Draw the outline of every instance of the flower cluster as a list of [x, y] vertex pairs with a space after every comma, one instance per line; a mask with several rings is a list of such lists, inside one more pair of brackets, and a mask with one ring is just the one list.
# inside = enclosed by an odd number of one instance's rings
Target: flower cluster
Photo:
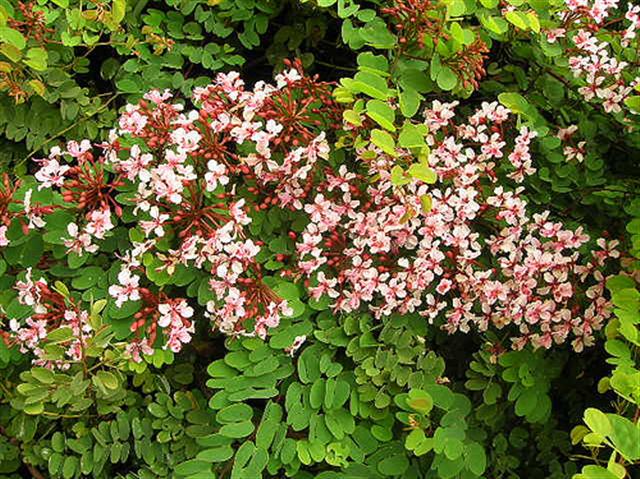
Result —
[[636, 31], [640, 26], [640, 7], [629, 4], [625, 16], [611, 21], [613, 23], [623, 20], [627, 24], [624, 30], [606, 30], [608, 36], [600, 38], [597, 33], [605, 26], [610, 14], [618, 8], [618, 0], [566, 0], [564, 9], [559, 12], [562, 26], [543, 32], [550, 43], [566, 39], [565, 47], [569, 55], [569, 65], [574, 77], [582, 79], [585, 83], [577, 90], [588, 101], [598, 101], [606, 113], [620, 113], [623, 109], [623, 102], [640, 82], [640, 77], [625, 77], [624, 72], [628, 70], [629, 64], [613, 53], [613, 40], [618, 38], [622, 47], [629, 46], [630, 42], [636, 38]]
[[[273, 265], [267, 265], [265, 244], [254, 230], [254, 218], [279, 210], [298, 218], [296, 230], [287, 232], [293, 253], [274, 256], [281, 276], [304, 285], [309, 299], [344, 314], [367, 308], [379, 318], [395, 314], [418, 314], [450, 332], [510, 328], [514, 347], [544, 347], [570, 340], [577, 351], [593, 342], [593, 334], [609, 315], [609, 301], [604, 297], [605, 263], [618, 255], [615, 242], [598, 241], [591, 258], [582, 255], [590, 238], [579, 228], [571, 230], [551, 220], [548, 212], [529, 215], [523, 187], [507, 188], [535, 172], [530, 146], [537, 134], [524, 126], [516, 130], [509, 110], [495, 103], [486, 103], [464, 122], [457, 121], [456, 103], [433, 102], [420, 126], [429, 158], [416, 165], [413, 151], [400, 148], [393, 155], [361, 141], [351, 157], [333, 156], [326, 132], [341, 130], [342, 110], [332, 99], [330, 85], [305, 75], [299, 63], [275, 77], [275, 84], [259, 82], [249, 90], [237, 73], [219, 74], [211, 85], [194, 90], [195, 109], [189, 110], [168, 91], [151, 91], [136, 105], [128, 105], [106, 143], [95, 145], [85, 140], [53, 149], [35, 174], [39, 190], [49, 190], [73, 219], [65, 224], [59, 244], [75, 262], [118, 249], [113, 281], [104, 289], [112, 311], [130, 320], [126, 353], [136, 362], [159, 347], [178, 353], [195, 333], [196, 304], [187, 299], [194, 296], [216, 330], [232, 336], [265, 336], [295, 309], [274, 289]], [[75, 338], [66, 343], [70, 359], [82, 360], [83, 337], [92, 330], [77, 300], [50, 289], [44, 279], [32, 281], [30, 274], [16, 285], [20, 303], [34, 310], [25, 320], [12, 319], [4, 337], [44, 361], [41, 344], [52, 330], [68, 324]], [[32, 206], [30, 192], [18, 203], [8, 179], [0, 197], [0, 217], [5, 228], [17, 222], [27, 231], [44, 225], [55, 206]], [[416, 167], [433, 173], [440, 183], [431, 187], [419, 175], [397, 182], [397, 170], [411, 172]], [[306, 338], [299, 336], [287, 351], [292, 355]], [[359, 136], [359, 128], [344, 128], [344, 135]]]
[[89, 313], [79, 307], [73, 299], [65, 296], [49, 286], [44, 278], [34, 280], [32, 276], [32, 270], [28, 269], [23, 280], [17, 282], [15, 288], [18, 292], [18, 302], [22, 305], [32, 308], [33, 314], [21, 321], [12, 318], [9, 323], [10, 333], [5, 337], [9, 344], [17, 344], [23, 353], [31, 352], [35, 356], [34, 363], [41, 366], [67, 368], [71, 366], [69, 362], [59, 360], [51, 361], [42, 347], [49, 333], [60, 328], [69, 328], [71, 332], [71, 338], [56, 342], [65, 348], [65, 354], [69, 361], [84, 361], [85, 339], [91, 334], [93, 329], [89, 321]]
[[38, 5], [34, 1], [26, 2], [19, 1], [16, 6], [18, 11], [20, 12], [21, 18], [14, 18], [8, 17], [7, 22], [8, 26], [16, 30], [20, 31], [23, 36], [28, 39], [32, 38], [37, 42], [41, 44], [47, 41], [47, 36], [54, 32], [53, 28], [48, 27], [45, 11], [38, 9]]
[[[357, 173], [342, 165], [339, 170], [326, 174], [326, 180], [318, 185], [303, 208], [311, 219], [297, 245], [299, 274], [308, 280], [311, 298], [330, 298], [336, 312], [351, 312], [366, 306], [378, 317], [394, 314], [418, 313], [431, 322], [443, 322], [447, 332], [468, 331], [473, 325], [482, 331], [491, 326], [498, 328], [515, 327], [518, 333], [511, 338], [514, 347], [521, 348], [528, 343], [547, 348], [570, 339], [577, 352], [593, 342], [593, 334], [610, 314], [610, 303], [604, 296], [605, 275], [601, 272], [607, 260], [617, 257], [616, 242], [599, 241], [591, 258], [581, 259], [580, 251], [590, 239], [581, 228], [571, 230], [550, 219], [548, 211], [530, 216], [527, 210], [523, 187], [506, 190], [504, 177], [520, 182], [533, 171], [529, 146], [536, 134], [522, 127], [513, 140], [513, 146], [509, 147], [510, 111], [496, 103], [486, 103], [463, 124], [454, 122], [454, 104], [435, 103], [424, 115], [430, 131], [426, 139], [431, 148], [429, 163], [440, 179], [439, 187], [433, 188], [417, 179], [403, 186], [394, 185], [390, 169], [397, 160], [379, 151], [364, 150], [359, 153], [363, 163], [368, 160], [369, 175], [379, 175], [379, 182], [354, 189], [352, 185]], [[431, 208], [426, 212], [421, 199], [430, 194]]]
[[[247, 213], [244, 199], [234, 200], [234, 190], [241, 179], [249, 181], [264, 172], [272, 179], [283, 180], [279, 188], [292, 195], [300, 189], [297, 180], [305, 179], [303, 174], [292, 175], [292, 163], [300, 162], [303, 152], [306, 158], [326, 153], [328, 146], [311, 132], [325, 121], [335, 122], [339, 117], [333, 110], [327, 85], [302, 75], [300, 64], [277, 76], [275, 86], [261, 82], [248, 91], [237, 73], [219, 74], [215, 83], [193, 92], [200, 109], [184, 113], [180, 104], [170, 104], [170, 92], [151, 92], [137, 105], [128, 107], [120, 122], [120, 138], [112, 138], [113, 145], [127, 138], [144, 140], [147, 148], [156, 148], [156, 154], [142, 151], [135, 143], [124, 157], [116, 147], [110, 150], [107, 161], [121, 175], [136, 184], [134, 215], [138, 217], [146, 240], [143, 244], [127, 253], [123, 264], [121, 284], [110, 291], [121, 305], [137, 292], [138, 276], [131, 276], [131, 269], [139, 267], [142, 254], [150, 255], [167, 228], [177, 235], [178, 243], [164, 255], [159, 256], [163, 261], [157, 269], [172, 274], [179, 266], [206, 270], [210, 275], [208, 282], [213, 298], [206, 303], [206, 314], [223, 333], [255, 335], [265, 338], [268, 329], [279, 325], [281, 315], [290, 315], [290, 307], [263, 282], [263, 270], [256, 258], [260, 251], [259, 243], [247, 237], [247, 227], [251, 221]], [[178, 337], [188, 338], [187, 332], [180, 330]], [[175, 351], [180, 340], [170, 341]], [[289, 147], [309, 143], [290, 152]], [[319, 115], [321, 105], [328, 113]], [[261, 205], [270, 205], [268, 196]]]
[[[261, 82], [248, 91], [237, 73], [219, 74], [213, 84], [193, 91], [198, 110], [187, 111], [166, 91], [150, 91], [137, 105], [128, 105], [107, 143], [93, 145], [89, 141], [69, 142], [64, 149], [54, 147], [35, 174], [39, 190], [54, 189], [79, 219], [68, 224], [63, 242], [69, 253], [81, 257], [100, 253], [102, 242], [112, 237], [119, 223], [133, 222], [131, 247], [120, 252], [120, 268], [116, 283], [107, 288], [116, 309], [131, 308], [133, 319], [130, 329], [134, 335], [126, 349], [135, 362], [159, 345], [177, 353], [195, 332], [194, 310], [186, 300], [154, 286], [152, 276], [169, 278], [181, 272], [198, 270], [207, 274], [206, 313], [218, 330], [230, 335], [256, 335], [264, 338], [268, 330], [278, 325], [282, 316], [291, 314], [291, 307], [264, 282], [264, 270], [257, 258], [262, 242], [248, 238], [251, 220], [245, 198], [239, 198], [237, 192], [240, 186], [252, 197], [264, 196], [254, 208], [265, 209], [278, 198], [304, 198], [311, 185], [304, 183], [317, 158], [328, 158], [329, 144], [317, 130], [336, 127], [341, 119], [339, 108], [333, 103], [328, 85], [303, 74], [299, 62], [278, 76], [274, 85]], [[280, 182], [275, 192], [259, 191], [257, 177]], [[40, 323], [43, 334], [56, 323]]]
[[440, 38], [447, 39], [448, 35], [444, 31], [444, 5], [439, 4], [430, 0], [396, 0], [392, 6], [381, 9], [381, 12], [389, 16], [393, 26], [400, 36], [399, 41], [401, 45], [414, 41], [423, 49], [427, 39], [432, 38], [434, 42], [438, 42]]

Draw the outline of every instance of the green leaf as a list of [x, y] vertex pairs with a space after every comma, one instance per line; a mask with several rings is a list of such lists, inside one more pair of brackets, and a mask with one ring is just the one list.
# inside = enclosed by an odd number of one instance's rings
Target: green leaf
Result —
[[314, 346], [307, 348], [298, 356], [298, 362], [297, 366], [300, 379], [303, 383], [308, 384], [312, 383], [320, 377], [320, 372], [318, 352], [317, 346]]
[[15, 47], [20, 50], [24, 49], [26, 45], [26, 41], [24, 36], [19, 31], [12, 29], [8, 27], [2, 26], [0, 29], [0, 40], [9, 44]]
[[58, 343], [67, 341], [73, 338], [73, 330], [69, 327], [62, 327], [57, 329], [56, 329], [47, 334], [47, 339], [46, 337], [48, 343]]
[[409, 450], [414, 450], [426, 439], [424, 431], [421, 429], [413, 429], [407, 436], [405, 440], [405, 447]]
[[240, 403], [231, 405], [224, 408], [219, 411], [216, 416], [216, 420], [222, 424], [234, 423], [235, 422], [246, 421], [251, 419], [253, 415], [253, 409], [249, 405]]
[[465, 458], [465, 463], [468, 469], [476, 475], [480, 476], [485, 473], [487, 462], [486, 455], [483, 447], [479, 444], [474, 442], [470, 444], [466, 444], [464, 452]]
[[224, 436], [232, 438], [240, 438], [245, 437], [251, 434], [255, 427], [251, 421], [247, 420], [243, 421], [224, 425], [220, 428], [219, 433]]
[[404, 454], [397, 454], [383, 459], [378, 463], [377, 468], [380, 473], [386, 476], [402, 476], [409, 466], [409, 462], [407, 458]]
[[375, 19], [378, 20], [369, 22], [359, 31], [361, 38], [369, 45], [381, 49], [389, 49], [394, 47], [396, 43], [396, 38], [388, 29], [385, 22], [378, 18]]
[[64, 461], [62, 469], [62, 477], [65, 479], [70, 479], [76, 475], [77, 470], [79, 466], [79, 459], [75, 456], [67, 456]]
[[407, 184], [411, 182], [411, 178], [405, 174], [404, 170], [400, 166], [396, 165], [391, 168], [391, 181], [394, 186], [401, 186]]
[[386, 80], [380, 76], [369, 72], [358, 72], [355, 76], [352, 85], [356, 92], [360, 92], [377, 99], [386, 101], [389, 95], [389, 90]]
[[399, 99], [400, 109], [403, 116], [410, 118], [414, 116], [417, 112], [424, 97], [415, 90], [408, 88], [406, 89], [402, 89], [399, 94]]
[[135, 79], [130, 77], [126, 77], [116, 81], [116, 87], [121, 91], [125, 93], [130, 93], [132, 94], [141, 92], [141, 87]]
[[381, 149], [386, 153], [392, 156], [397, 156], [395, 149], [395, 141], [391, 135], [383, 130], [376, 129], [371, 132], [371, 140], [373, 144], [377, 146]]
[[92, 287], [96, 285], [100, 279], [105, 275], [104, 271], [100, 268], [96, 266], [91, 266], [82, 269], [80, 276], [73, 278], [72, 283], [72, 287], [79, 289], [87, 289]]
[[618, 451], [627, 461], [634, 462], [640, 458], [640, 425], [635, 424], [626, 418], [615, 414], [608, 414], [606, 417], [608, 418], [611, 428], [610, 436], [614, 446]]
[[57, 475], [61, 468], [64, 461], [64, 456], [57, 452], [49, 456], [48, 463], [48, 468], [49, 472], [53, 475]]
[[230, 378], [238, 375], [238, 371], [234, 368], [229, 366], [221, 359], [213, 362], [209, 365], [207, 369], [207, 373], [211, 376], [215, 378]]
[[64, 451], [65, 447], [65, 438], [63, 434], [59, 431], [57, 431], [52, 435], [51, 440], [51, 446], [54, 451], [60, 453]]
[[366, 52], [358, 54], [357, 61], [360, 71], [368, 71], [376, 75], [389, 76], [388, 70], [389, 68], [389, 63], [383, 55], [376, 55], [371, 52]]
[[415, 125], [410, 123], [405, 123], [399, 135], [398, 142], [399, 146], [406, 148], [413, 148], [426, 146], [425, 137], [428, 132], [426, 125], [422, 124]]
[[594, 408], [587, 408], [584, 413], [584, 421], [591, 430], [596, 433], [602, 436], [608, 436], [612, 431], [611, 425], [607, 416], [599, 410]]
[[44, 384], [50, 384], [54, 382], [55, 378], [55, 374], [50, 370], [46, 368], [42, 367], [35, 367], [31, 369], [31, 375], [38, 381]]
[[407, 68], [401, 72], [399, 82], [402, 87], [408, 90], [413, 90], [419, 93], [426, 93], [430, 91], [432, 87], [432, 84], [425, 72], [416, 68]]
[[361, 126], [362, 124], [362, 120], [360, 116], [356, 111], [352, 110], [346, 110], [343, 112], [343, 116], [344, 120], [356, 126]]
[[637, 96], [631, 96], [627, 97], [624, 101], [625, 105], [636, 112], [640, 113], [640, 96], [635, 95]]
[[198, 453], [195, 460], [199, 460], [213, 463], [226, 461], [232, 457], [235, 451], [228, 445], [217, 447], [216, 448], [206, 449]]
[[157, 403], [150, 403], [147, 408], [150, 413], [154, 416], [161, 419], [167, 417], [168, 414], [166, 408]]
[[391, 131], [395, 131], [396, 129], [394, 125], [395, 117], [395, 111], [386, 103], [380, 100], [374, 100], [367, 101], [367, 107], [366, 114], [377, 123], [384, 128]]
[[447, 17], [455, 17], [460, 16], [465, 14], [466, 10], [466, 6], [464, 0], [448, 0], [444, 2], [447, 6]]
[[614, 473], [602, 467], [594, 465], [586, 465], [582, 470], [580, 474], [573, 476], [574, 479], [620, 479]]
[[124, 19], [126, 10], [126, 0], [113, 0], [112, 12], [111, 16], [114, 23], [118, 24]]
[[115, 390], [119, 387], [119, 382], [117, 378], [113, 373], [106, 371], [101, 370], [97, 372], [96, 376], [99, 380], [107, 389]]
[[519, 93], [511, 92], [506, 92], [498, 95], [499, 102], [514, 113], [518, 114], [522, 114], [527, 112], [530, 108], [529, 102], [521, 95]]
[[441, 89], [445, 91], [449, 91], [455, 88], [458, 82], [458, 78], [450, 67], [442, 65], [439, 70], [436, 82]]
[[426, 392], [422, 390], [417, 389], [413, 389], [409, 391], [407, 401], [407, 405], [413, 409], [423, 414], [428, 414], [433, 407], [433, 400], [431, 396]]
[[538, 392], [532, 388], [524, 391], [518, 398], [515, 405], [515, 411], [517, 415], [522, 416], [527, 416], [533, 413], [538, 403]]
[[47, 69], [48, 53], [44, 48], [40, 47], [31, 48], [27, 51], [27, 55], [25, 61], [23, 62], [35, 70], [40, 71], [44, 71]]
[[428, 214], [432, 209], [432, 198], [429, 194], [425, 194], [420, 196], [420, 198], [422, 210], [425, 214]]
[[538, 17], [535, 11], [529, 11], [526, 15], [526, 19], [529, 27], [532, 30], [536, 33], [539, 33], [541, 28], [540, 22]]
[[490, 31], [498, 35], [501, 35], [509, 30], [508, 22], [502, 18], [498, 16], [479, 15], [482, 25]]
[[524, 13], [517, 11], [510, 11], [505, 14], [505, 19], [521, 30], [528, 30], [529, 26], [527, 18]]
[[197, 474], [207, 472], [211, 472], [211, 463], [207, 461], [192, 459], [179, 464], [175, 467], [174, 472], [181, 476], [189, 476]]
[[310, 406], [314, 409], [319, 409], [322, 404], [325, 394], [325, 381], [319, 377], [313, 384], [310, 391], [309, 396], [309, 402]]
[[423, 163], [413, 163], [409, 168], [408, 172], [412, 177], [424, 182], [428, 184], [432, 184], [436, 182], [438, 178], [436, 172], [427, 165]]

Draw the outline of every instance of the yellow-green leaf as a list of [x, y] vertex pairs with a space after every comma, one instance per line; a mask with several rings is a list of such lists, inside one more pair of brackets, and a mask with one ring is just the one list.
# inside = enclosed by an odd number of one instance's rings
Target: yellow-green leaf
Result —
[[374, 100], [367, 101], [367, 107], [366, 114], [378, 124], [389, 131], [395, 131], [396, 129], [394, 125], [395, 115], [394, 111], [387, 103], [380, 100]]
[[412, 177], [429, 184], [434, 184], [437, 180], [437, 175], [434, 170], [427, 165], [422, 163], [416, 163], [411, 165], [408, 171]]
[[392, 156], [397, 156], [395, 149], [395, 141], [389, 133], [382, 130], [376, 129], [371, 132], [371, 140], [373, 144], [377, 146], [381, 149], [386, 153]]
[[425, 214], [430, 212], [432, 208], [432, 199], [430, 195], [426, 194], [425, 194], [420, 197], [422, 209]]

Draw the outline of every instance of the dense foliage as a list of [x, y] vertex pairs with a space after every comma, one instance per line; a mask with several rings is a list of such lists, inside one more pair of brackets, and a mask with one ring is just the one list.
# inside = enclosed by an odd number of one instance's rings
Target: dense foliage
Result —
[[621, 0], [294, 0], [36, 1], [0, 0], [0, 381], [0, 477], [71, 478], [427, 478], [635, 478], [640, 470], [640, 128], [640, 6]]

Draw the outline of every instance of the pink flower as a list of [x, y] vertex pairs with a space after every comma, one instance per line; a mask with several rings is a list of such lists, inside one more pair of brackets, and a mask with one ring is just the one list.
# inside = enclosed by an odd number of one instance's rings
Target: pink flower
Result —
[[187, 130], [183, 128], [178, 128], [171, 133], [171, 138], [172, 142], [180, 147], [183, 151], [189, 152], [197, 149], [200, 141], [202, 137], [198, 131], [194, 130]]
[[545, 31], [546, 38], [549, 43], [554, 43], [560, 38], [564, 38], [566, 35], [566, 30], [563, 28], [556, 28], [554, 29], [550, 29]]
[[282, 72], [275, 76], [276, 83], [278, 89], [281, 89], [288, 85], [290, 85], [302, 79], [302, 77], [299, 72], [295, 69], [291, 69], [288, 71]]
[[208, 171], [205, 175], [206, 185], [206, 190], [211, 192], [217, 188], [218, 184], [223, 185], [227, 185], [229, 182], [229, 178], [230, 177], [226, 176], [227, 170], [223, 164], [219, 163], [214, 160], [210, 160], [207, 164]]
[[340, 294], [334, 289], [338, 281], [334, 278], [326, 278], [324, 272], [319, 272], [317, 276], [317, 286], [309, 288], [309, 293], [311, 297], [316, 300], [320, 299], [325, 294], [332, 298], [337, 298]]
[[230, 72], [228, 73], [219, 73], [216, 77], [216, 84], [221, 87], [223, 92], [228, 96], [230, 100], [234, 101], [238, 99], [244, 90], [244, 81], [240, 78], [240, 74], [237, 72]]
[[31, 189], [26, 192], [24, 197], [23, 204], [24, 210], [28, 220], [29, 220], [28, 227], [30, 229], [42, 228], [46, 224], [42, 217], [31, 207], [31, 199], [33, 191]]
[[183, 324], [183, 320], [193, 317], [194, 312], [193, 308], [190, 307], [186, 301], [187, 300], [174, 300], [168, 303], [163, 303], [158, 306], [158, 310], [161, 315], [158, 321], [158, 325], [164, 328], [174, 323], [177, 324]]
[[86, 139], [78, 143], [72, 140], [67, 143], [67, 153], [75, 158], [81, 158], [84, 154], [92, 149], [91, 142]]
[[151, 164], [153, 160], [153, 156], [151, 154], [147, 153], [142, 154], [139, 145], [132, 145], [130, 152], [130, 158], [126, 160], [117, 162], [117, 169], [127, 177], [131, 182], [138, 178], [145, 183], [149, 181], [150, 175], [148, 168]]
[[233, 219], [237, 224], [242, 225], [247, 225], [251, 223], [251, 219], [248, 216], [243, 209], [245, 202], [244, 198], [238, 201], [233, 203], [229, 206], [229, 211]]
[[167, 350], [167, 348], [176, 353], [182, 350], [183, 345], [188, 343], [191, 341], [191, 337], [194, 331], [193, 323], [191, 326], [187, 327], [183, 325], [172, 325], [172, 326], [167, 334], [168, 336], [166, 344], [163, 348]]
[[562, 141], [566, 141], [570, 140], [575, 133], [576, 133], [578, 129], [577, 125], [571, 125], [566, 128], [560, 128], [557, 133], [556, 136]]
[[145, 99], [153, 102], [157, 104], [162, 104], [167, 100], [173, 97], [172, 93], [167, 88], [162, 92], [157, 89], [153, 89], [145, 94], [143, 97]]
[[67, 239], [64, 239], [64, 245], [68, 248], [68, 252], [72, 252], [82, 256], [85, 252], [94, 253], [99, 249], [97, 245], [93, 244], [90, 234], [84, 232], [80, 233], [78, 226], [74, 223], [67, 224], [67, 231], [71, 238]]
[[123, 268], [118, 275], [119, 285], [111, 285], [108, 291], [110, 295], [116, 299], [116, 305], [119, 309], [126, 301], [135, 301], [140, 300], [139, 285], [140, 276], [132, 275], [129, 269]]
[[438, 100], [434, 100], [430, 109], [426, 109], [424, 114], [427, 126], [431, 132], [437, 131], [443, 127], [448, 125], [455, 115], [455, 109], [459, 104], [458, 100], [450, 103], [442, 103]]
[[103, 239], [107, 232], [115, 227], [111, 221], [111, 211], [107, 208], [102, 209], [97, 209], [92, 211], [87, 215], [89, 221], [85, 228], [86, 232], [98, 239]]
[[445, 295], [451, 288], [453, 284], [453, 282], [449, 279], [445, 278], [440, 281], [440, 282], [436, 288], [436, 291], [441, 295]]
[[148, 340], [146, 338], [139, 340], [134, 340], [127, 345], [124, 351], [131, 357], [134, 362], [138, 363], [142, 362], [142, 354], [148, 355], [152, 355], [154, 353], [154, 349], [149, 345]]
[[55, 159], [46, 159], [44, 160], [39, 160], [43, 165], [34, 175], [37, 180], [41, 183], [38, 187], [39, 190], [55, 186], [59, 187], [63, 185], [65, 180], [65, 174], [70, 168], [70, 166], [62, 165]]
[[18, 292], [18, 301], [22, 304], [30, 306], [37, 306], [40, 304], [41, 296], [39, 286], [39, 284], [46, 285], [46, 281], [42, 278], [37, 281], [33, 281], [31, 276], [32, 272], [32, 268], [27, 268], [24, 281], [18, 281], [15, 286], [15, 288]]
[[4, 247], [9, 245], [9, 241], [6, 236], [6, 235], [8, 228], [6, 225], [0, 225], [0, 247]]
[[500, 141], [501, 137], [499, 133], [494, 133], [489, 140], [489, 142], [485, 143], [481, 148], [483, 153], [490, 158], [501, 158], [503, 155], [502, 149], [507, 143], [503, 141]]
[[141, 134], [148, 122], [148, 118], [140, 112], [140, 107], [128, 104], [125, 111], [120, 118], [119, 123], [120, 128], [123, 133], [127, 132], [136, 135]]
[[152, 206], [149, 211], [149, 213], [153, 220], [145, 221], [140, 221], [140, 226], [143, 230], [147, 238], [152, 232], [158, 237], [163, 237], [165, 233], [162, 225], [170, 218], [170, 215], [162, 213], [160, 213], [158, 206]]

